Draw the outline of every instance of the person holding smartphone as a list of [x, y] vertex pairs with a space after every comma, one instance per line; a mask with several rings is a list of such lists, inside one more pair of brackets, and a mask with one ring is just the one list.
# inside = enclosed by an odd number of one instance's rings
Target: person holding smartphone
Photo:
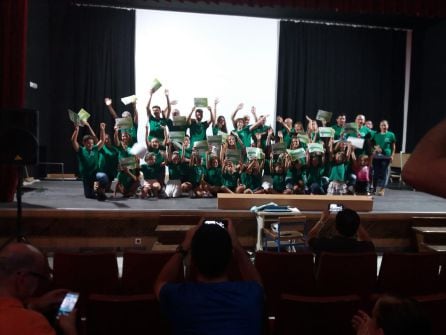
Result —
[[[48, 266], [44, 256], [38, 249], [31, 245], [23, 243], [11, 243], [0, 249], [0, 334], [55, 335], [56, 333], [55, 329], [50, 325], [45, 316], [38, 312], [25, 307], [42, 281], [49, 281], [49, 275]], [[75, 311], [67, 315], [61, 316], [58, 320], [58, 325], [64, 335], [77, 335], [75, 323], [76, 319]], [[53, 301], [55, 297], [54, 293], [60, 297], [61, 290], [49, 293], [46, 297], [47, 302]]]
[[[166, 264], [158, 276], [154, 289], [162, 309], [166, 315], [174, 334], [262, 334], [264, 293], [260, 277], [238, 240], [231, 220], [203, 220], [197, 226], [188, 231], [184, 240], [179, 246], [176, 252]], [[197, 270], [197, 281], [191, 282], [175, 283], [183, 258], [189, 255]], [[241, 281], [228, 281], [228, 267], [231, 260], [238, 266], [242, 279]]]
[[[320, 220], [315, 224], [308, 234], [308, 243], [311, 249], [317, 254], [324, 252], [375, 252], [375, 247], [368, 233], [360, 223], [360, 218], [357, 212], [337, 204], [330, 204], [328, 209], [322, 213]], [[335, 221], [335, 234], [332, 236], [323, 236], [321, 232], [331, 216], [330, 214], [336, 214]]]

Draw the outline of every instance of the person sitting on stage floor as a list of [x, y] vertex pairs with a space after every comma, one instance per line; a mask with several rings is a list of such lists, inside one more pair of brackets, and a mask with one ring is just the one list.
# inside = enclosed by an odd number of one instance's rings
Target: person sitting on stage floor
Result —
[[335, 220], [336, 235], [329, 237], [321, 236], [320, 232], [328, 220], [329, 220], [330, 214], [328, 210], [323, 212], [320, 219], [309, 232], [307, 237], [310, 248], [317, 254], [324, 252], [343, 252], [347, 253], [352, 252], [374, 252], [375, 248], [370, 236], [360, 223], [360, 218], [356, 211], [347, 208], [337, 213]]
[[165, 163], [168, 167], [168, 172], [169, 178], [166, 185], [165, 190], [165, 194], [167, 198], [176, 198], [180, 197], [182, 193], [181, 180], [181, 160], [180, 155], [178, 151], [172, 151], [172, 143], [170, 140], [166, 143], [168, 144], [167, 154], [165, 158]]
[[[172, 328], [174, 334], [262, 334], [264, 293], [260, 277], [237, 238], [232, 222], [228, 220], [227, 229], [215, 224], [209, 224], [201, 223], [187, 232], [185, 239], [179, 246], [176, 252], [170, 259], [161, 271], [154, 286], [155, 293], [165, 314]], [[197, 280], [180, 283], [174, 283], [184, 257], [190, 253], [190, 262], [197, 268]], [[242, 281], [228, 281], [228, 268], [232, 258], [242, 277]]]
[[79, 169], [79, 173], [82, 178], [85, 197], [95, 199], [102, 201], [106, 200], [105, 190], [109, 183], [107, 175], [102, 172], [98, 172], [99, 162], [99, 152], [104, 145], [105, 135], [105, 123], [100, 123], [100, 139], [98, 143], [94, 145], [94, 138], [90, 135], [85, 135], [83, 138], [83, 146], [80, 146], [77, 140], [79, 130], [79, 126], [76, 126], [72, 135], [71, 140], [73, 148], [77, 154]]
[[210, 195], [216, 197], [219, 192], [223, 192], [222, 189], [223, 183], [222, 172], [222, 168], [218, 156], [212, 153], [212, 150], [209, 150], [206, 154], [206, 167], [205, 180], [207, 184], [207, 189]]
[[141, 164], [140, 169], [144, 176], [144, 184], [141, 191], [141, 198], [154, 197], [158, 197], [159, 193], [162, 188], [162, 184], [161, 180], [164, 180], [165, 174], [165, 166], [164, 162], [160, 164], [156, 161], [156, 157], [154, 153], [148, 152], [144, 159], [146, 164]]
[[417, 190], [446, 198], [446, 136], [446, 119], [445, 119], [429, 131], [420, 141], [415, 148], [409, 159], [403, 167], [402, 176], [403, 180]]
[[236, 193], [253, 194], [262, 194], [266, 192], [262, 186], [262, 173], [264, 161], [263, 160], [260, 164], [257, 159], [254, 159], [248, 163], [243, 165], [240, 179], [241, 183], [236, 189]]
[[[42, 280], [49, 281], [49, 275], [48, 266], [43, 254], [37, 249], [29, 244], [21, 243], [10, 243], [0, 251], [0, 334], [16, 334], [55, 335], [56, 333], [44, 316], [38, 312], [25, 308], [30, 299], [33, 295]], [[59, 317], [58, 324], [64, 335], [73, 335], [77, 334], [75, 323], [76, 321], [76, 312], [74, 311], [68, 315]], [[59, 304], [63, 297], [59, 295], [57, 302]], [[53, 302], [54, 294], [51, 299], [45, 299], [49, 302]]]
[[426, 313], [422, 310], [417, 302], [413, 300], [405, 298], [400, 298], [389, 296], [382, 296], [375, 304], [371, 317], [361, 310], [352, 318], [352, 325], [355, 330], [357, 335], [430, 335], [432, 327]]

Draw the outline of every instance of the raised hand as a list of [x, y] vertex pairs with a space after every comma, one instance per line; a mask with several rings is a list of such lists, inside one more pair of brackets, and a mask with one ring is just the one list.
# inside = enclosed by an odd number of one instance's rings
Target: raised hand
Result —
[[237, 105], [237, 110], [240, 110], [244, 108], [244, 103], [239, 103], [238, 107]]
[[106, 124], [102, 122], [101, 124], [100, 122], [100, 128], [101, 130], [105, 130], [106, 126]]
[[110, 106], [112, 103], [112, 99], [111, 99], [107, 97], [104, 99], [105, 104], [108, 106]]
[[281, 116], [277, 116], [276, 120], [278, 121], [276, 122], [283, 123], [283, 118]]

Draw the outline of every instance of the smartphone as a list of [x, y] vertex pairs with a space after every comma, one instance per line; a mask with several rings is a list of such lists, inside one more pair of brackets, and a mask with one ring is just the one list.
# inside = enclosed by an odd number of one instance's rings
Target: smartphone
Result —
[[340, 212], [340, 211], [344, 210], [344, 206], [342, 204], [338, 204], [333, 203], [329, 204], [329, 212], [334, 213]]
[[68, 292], [65, 296], [61, 304], [57, 313], [57, 318], [58, 318], [62, 315], [66, 315], [70, 314], [73, 310], [77, 302], [79, 297], [79, 293], [75, 292]]
[[214, 220], [206, 220], [205, 219], [204, 224], [214, 224], [218, 225], [222, 228], [227, 229], [228, 221], [224, 219], [218, 219]]

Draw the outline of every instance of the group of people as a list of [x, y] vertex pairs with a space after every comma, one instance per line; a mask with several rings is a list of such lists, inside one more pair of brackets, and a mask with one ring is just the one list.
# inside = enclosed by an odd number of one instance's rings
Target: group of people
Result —
[[[137, 143], [138, 113], [136, 109], [136, 101], [131, 104], [132, 112], [124, 112], [120, 118], [113, 107], [111, 99], [105, 98], [105, 104], [116, 122], [113, 139], [105, 132], [105, 123], [100, 124], [99, 139], [87, 121], [83, 122], [90, 133], [82, 138], [82, 146], [78, 142], [79, 125], [75, 127], [71, 140], [79, 161], [79, 173], [82, 178], [85, 197], [105, 200], [113, 180], [118, 179], [114, 191], [126, 197], [179, 197], [184, 193], [192, 197], [214, 197], [218, 192], [235, 193], [332, 194], [372, 194], [383, 195], [387, 183], [389, 166], [394, 156], [396, 139], [386, 120], [381, 120], [378, 131], [373, 130], [373, 124], [362, 115], [357, 115], [354, 122], [346, 123], [346, 114], [339, 114], [336, 118], [336, 123], [330, 126], [324, 118], [314, 120], [307, 116], [307, 124], [278, 116], [277, 123], [279, 130], [275, 133], [272, 127], [266, 124], [267, 115], [257, 115], [255, 106], [251, 108], [251, 115], [239, 115], [245, 105], [239, 104], [231, 115], [232, 131], [222, 115], [217, 116], [218, 98], [212, 106], [204, 109], [193, 107], [187, 117], [181, 115], [169, 98], [169, 91], [165, 90], [166, 108], [151, 105], [152, 91], [146, 108], [148, 120], [145, 130], [145, 144]], [[206, 135], [210, 126], [213, 135]], [[208, 120], [204, 118], [205, 112], [209, 115]]]

